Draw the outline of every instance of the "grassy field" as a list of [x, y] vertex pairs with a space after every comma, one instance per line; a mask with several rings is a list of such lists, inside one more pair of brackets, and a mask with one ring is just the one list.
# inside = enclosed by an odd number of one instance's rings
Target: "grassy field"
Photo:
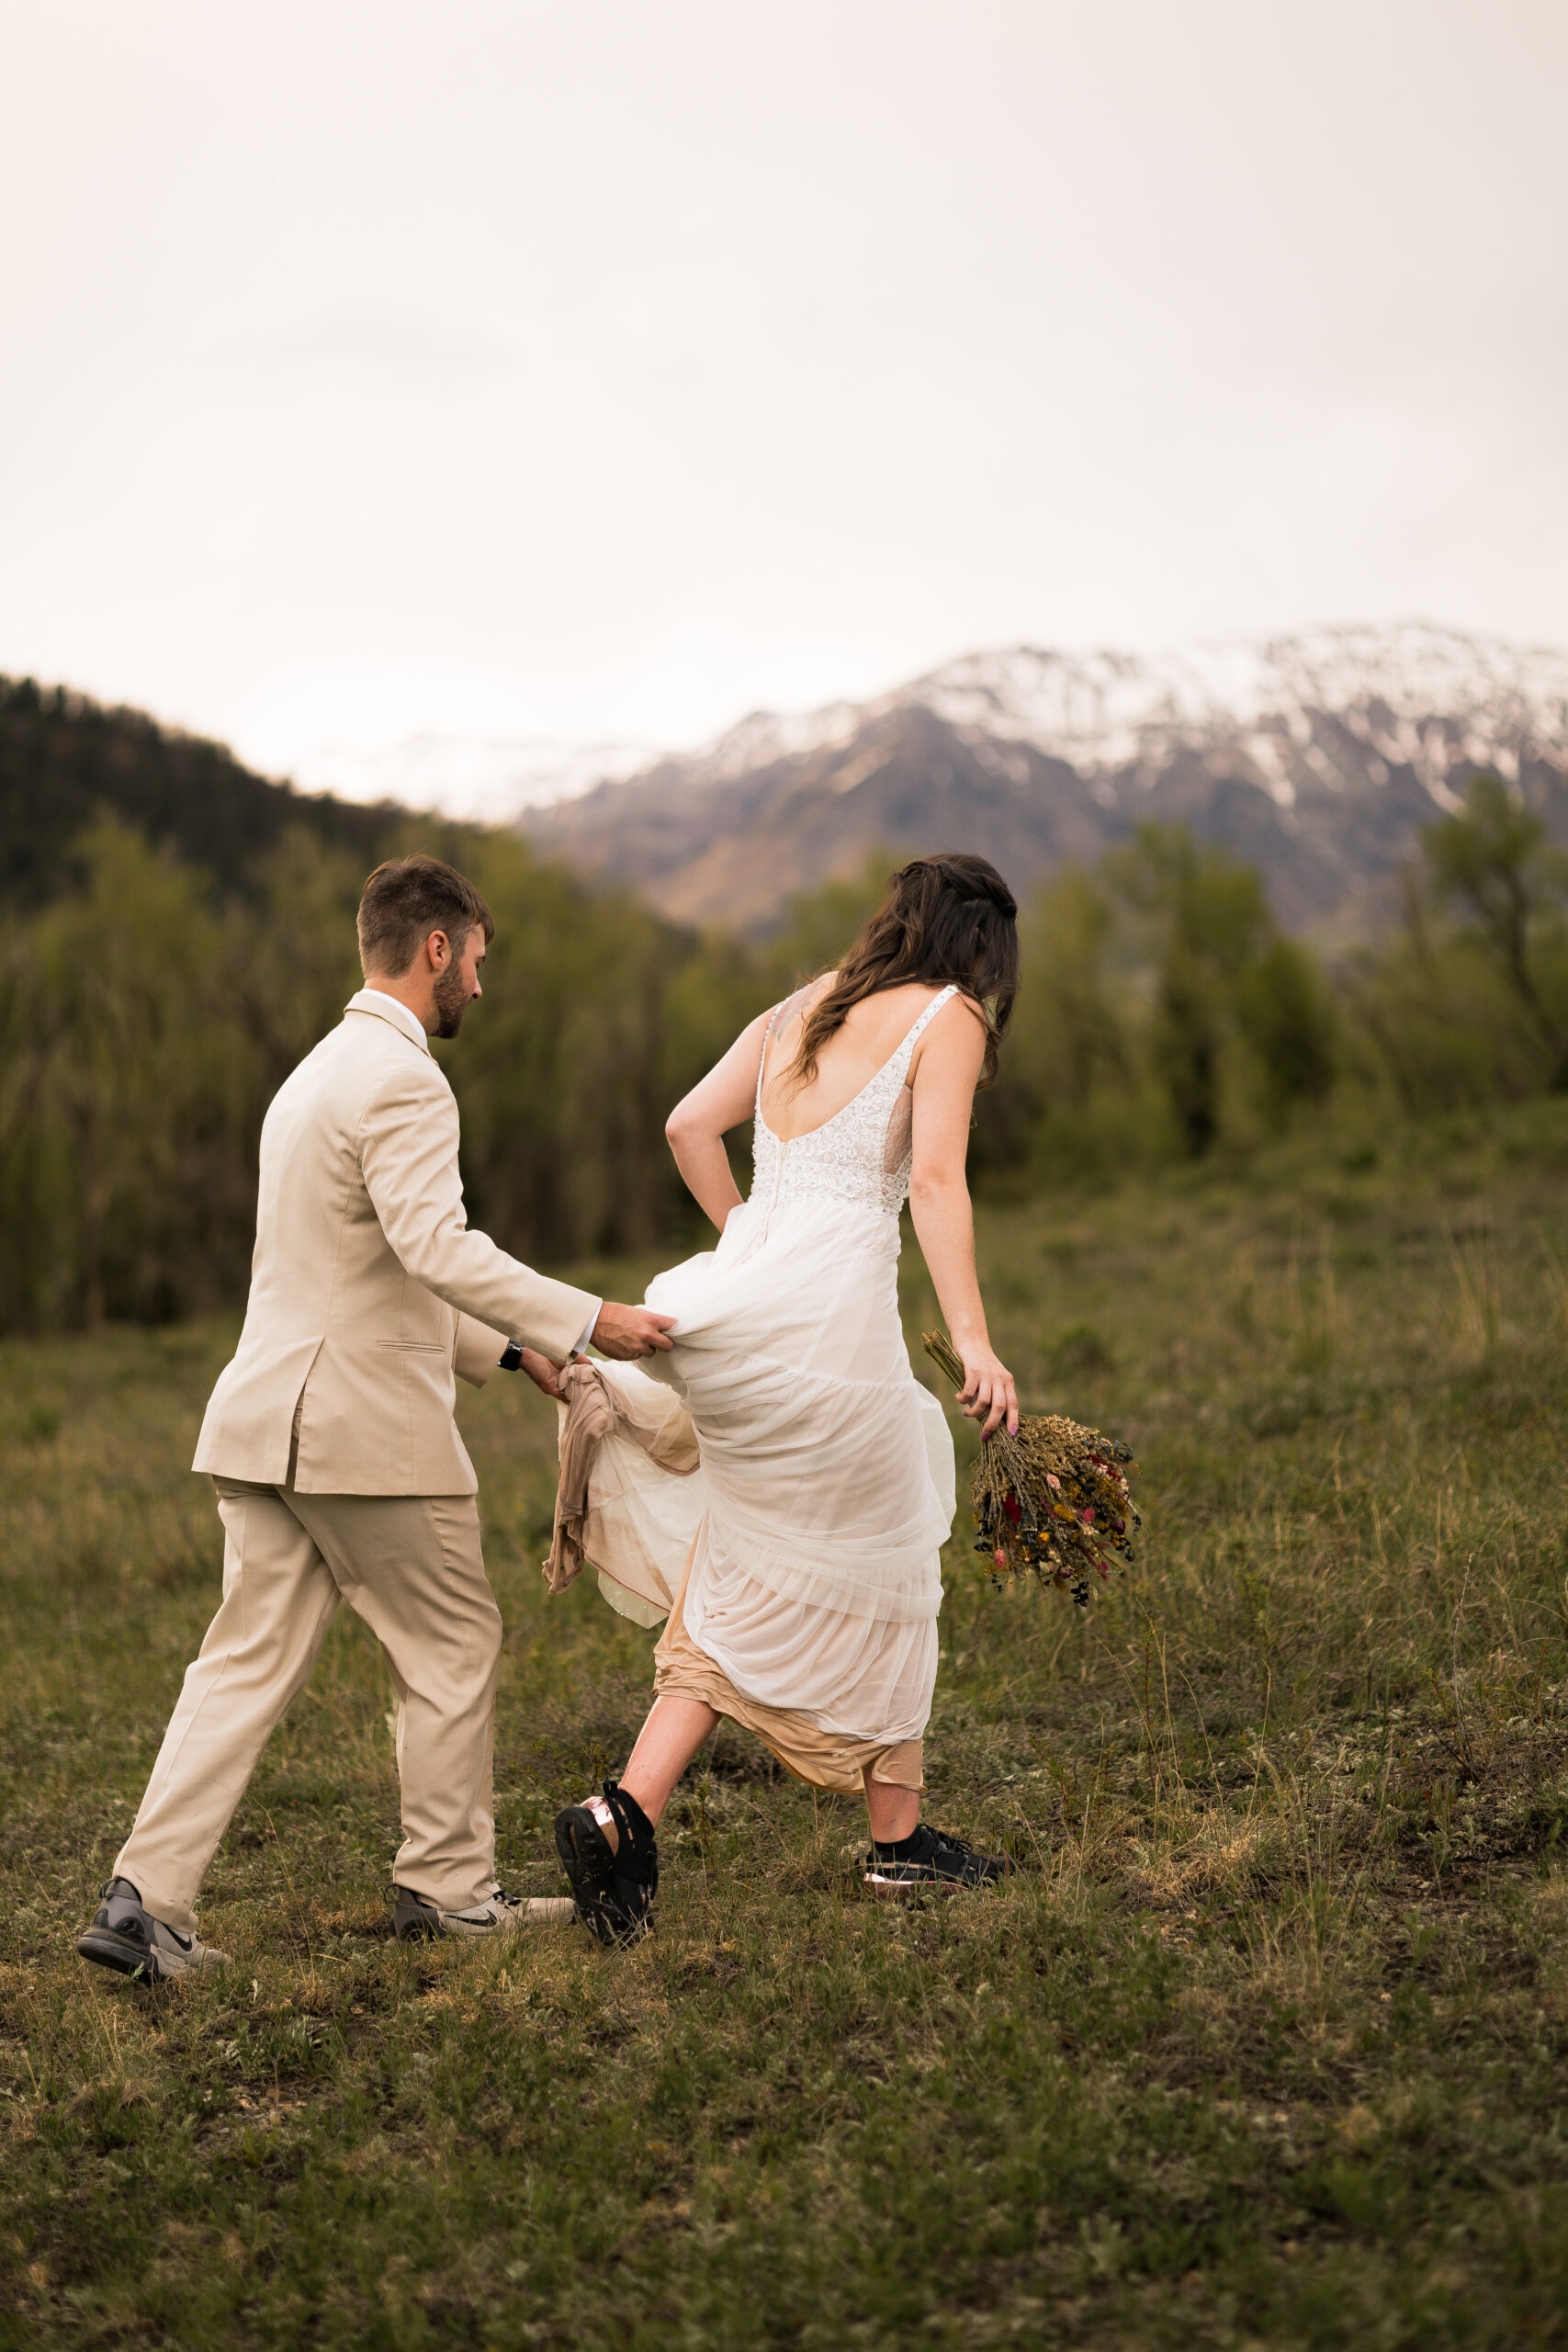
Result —
[[[1049, 1594], [992, 1591], [962, 1539], [952, 1548], [930, 1767], [932, 1818], [1018, 1856], [1006, 1890], [900, 1916], [860, 1898], [858, 1810], [784, 1782], [758, 1747], [725, 1730], [671, 1808], [657, 1939], [624, 1957], [553, 1929], [508, 1951], [397, 1947], [388, 1933], [396, 1805], [385, 1679], [373, 1644], [346, 1613], [261, 1768], [210, 1877], [203, 1928], [236, 1956], [231, 1973], [154, 1997], [81, 1965], [71, 1946], [135, 1805], [183, 1669], [215, 1601], [220, 1551], [209, 1489], [184, 1467], [231, 1326], [1, 1350], [0, 2345], [685, 2347], [1513, 2346], [1568, 2339], [1568, 1555], [1562, 1492], [1568, 1410], [1568, 1106], [1533, 1105], [1492, 1122], [1280, 1150], [1267, 1168], [1098, 1202], [991, 1208], [981, 1235], [994, 1330], [1026, 1390], [1134, 1442], [1147, 1525], [1139, 1567], [1087, 1617]], [[523, 1384], [497, 1381], [461, 1414], [480, 1473], [490, 1564], [509, 1627], [497, 1736], [501, 1857], [507, 1883], [553, 1890], [552, 1811], [623, 1755], [646, 1704], [650, 1642], [583, 1589], [547, 1602], [538, 1575], [553, 1489], [550, 1418]], [[905, 1262], [911, 1331], [933, 1312], [914, 1252]], [[595, 1269], [624, 1294], [646, 1269]]]

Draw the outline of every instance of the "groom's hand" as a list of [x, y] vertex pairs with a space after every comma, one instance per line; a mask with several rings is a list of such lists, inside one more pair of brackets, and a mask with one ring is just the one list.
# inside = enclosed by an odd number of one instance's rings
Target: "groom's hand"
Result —
[[541, 1392], [554, 1401], [563, 1402], [558, 1375], [565, 1367], [535, 1350], [525, 1346], [520, 1351], [521, 1360], [520, 1368]]
[[675, 1319], [643, 1308], [606, 1301], [592, 1331], [592, 1340], [604, 1355], [615, 1360], [630, 1360], [670, 1350], [673, 1343], [668, 1335]]

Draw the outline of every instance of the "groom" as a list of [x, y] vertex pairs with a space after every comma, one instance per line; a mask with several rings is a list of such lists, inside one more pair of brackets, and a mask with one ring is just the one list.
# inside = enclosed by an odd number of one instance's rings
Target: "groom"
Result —
[[347, 1600], [380, 1640], [397, 1695], [396, 1743], [404, 1837], [394, 1863], [397, 1932], [491, 1937], [516, 1929], [531, 1906], [498, 1890], [493, 1872], [491, 1728], [502, 1624], [482, 1563], [474, 1473], [453, 1420], [454, 1373], [480, 1386], [496, 1365], [517, 1369], [524, 1341], [556, 1360], [594, 1342], [607, 1357], [637, 1358], [668, 1347], [669, 1317], [600, 1300], [534, 1272], [467, 1227], [458, 1166], [459, 1113], [427, 1040], [457, 1035], [495, 926], [486, 904], [468, 879], [433, 857], [384, 863], [367, 881], [356, 922], [366, 986], [274, 1098], [262, 1130], [257, 1228], [249, 1304], [238, 1350], [213, 1389], [192, 1466], [213, 1476], [225, 1537], [222, 1601], [185, 1683], [136, 1820], [78, 1951], [86, 1959], [152, 1983], [225, 1960], [197, 1939], [194, 1907], [202, 1879], [268, 1736], [306, 1679], [341, 1600]]

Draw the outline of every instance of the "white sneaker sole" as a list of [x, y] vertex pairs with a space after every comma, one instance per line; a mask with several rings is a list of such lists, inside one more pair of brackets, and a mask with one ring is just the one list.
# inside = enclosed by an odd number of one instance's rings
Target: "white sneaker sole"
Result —
[[577, 1917], [577, 1905], [573, 1897], [529, 1897], [524, 1905], [488, 1922], [468, 1920], [458, 1914], [441, 1911], [438, 1915], [442, 1933], [469, 1939], [482, 1939], [513, 1934], [531, 1927], [570, 1924]]
[[884, 1903], [911, 1903], [919, 1895], [974, 1895], [986, 1886], [995, 1886], [998, 1879], [884, 1879], [878, 1869], [865, 1871], [865, 1890], [868, 1895], [875, 1895]]
[[151, 1951], [133, 1939], [119, 1936], [111, 1928], [89, 1928], [77, 1938], [76, 1948], [80, 1957], [142, 1983], [154, 1984], [174, 1981], [187, 1973], [220, 1970], [231, 1964], [228, 1955], [209, 1947], [198, 1945], [187, 1955], [155, 1947]]

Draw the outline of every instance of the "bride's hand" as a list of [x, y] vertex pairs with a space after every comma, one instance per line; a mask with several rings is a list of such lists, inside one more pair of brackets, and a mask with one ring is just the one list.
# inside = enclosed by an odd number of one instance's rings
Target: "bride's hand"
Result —
[[966, 1416], [982, 1421], [981, 1441], [988, 1439], [1006, 1419], [1009, 1433], [1017, 1435], [1019, 1412], [1014, 1378], [989, 1347], [960, 1348], [965, 1376], [958, 1399]]

